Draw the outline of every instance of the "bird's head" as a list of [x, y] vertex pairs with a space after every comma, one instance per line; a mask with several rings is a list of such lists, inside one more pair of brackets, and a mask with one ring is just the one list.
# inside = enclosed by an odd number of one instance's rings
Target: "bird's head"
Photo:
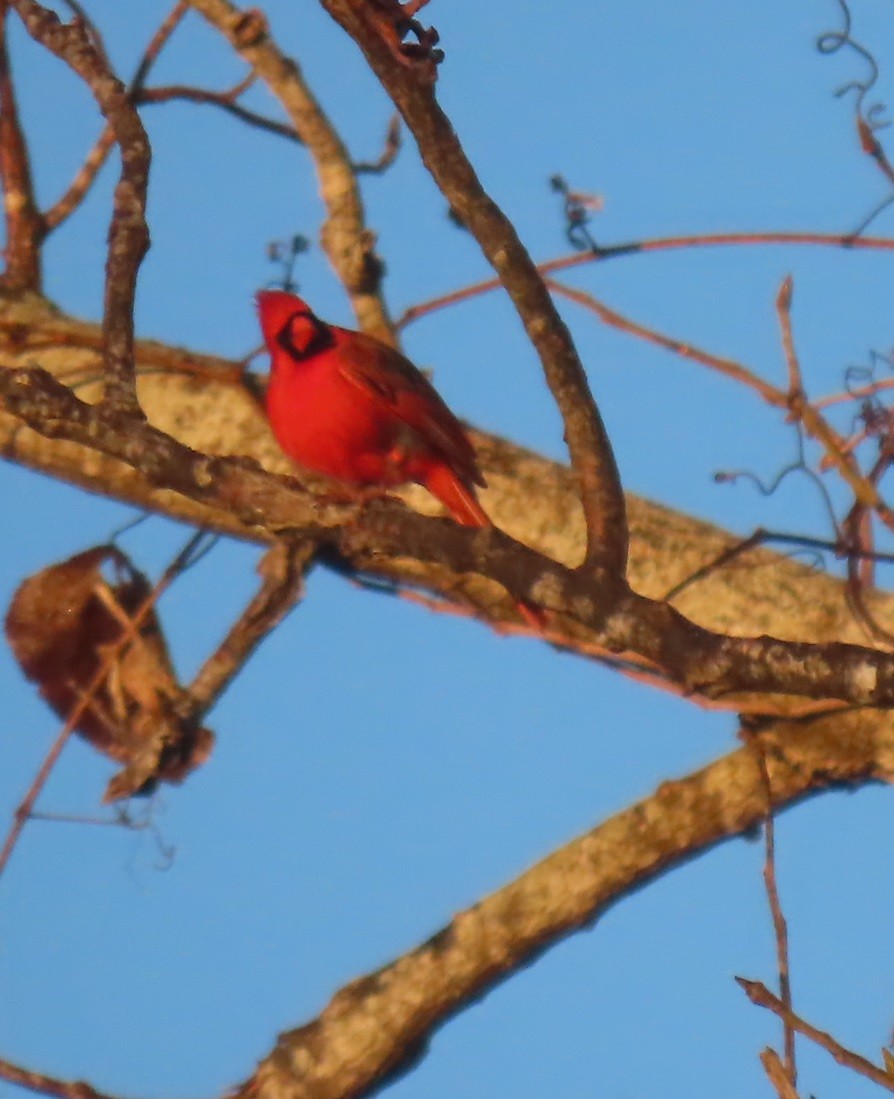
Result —
[[256, 300], [261, 328], [268, 348], [276, 361], [275, 351], [284, 350], [294, 360], [300, 361], [310, 357], [331, 346], [333, 340], [330, 328], [314, 314], [305, 301], [296, 295], [281, 290], [264, 290], [257, 293]]

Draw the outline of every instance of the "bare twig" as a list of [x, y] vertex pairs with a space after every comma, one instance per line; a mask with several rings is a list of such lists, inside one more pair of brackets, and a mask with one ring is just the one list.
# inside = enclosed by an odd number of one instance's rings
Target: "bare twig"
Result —
[[668, 590], [664, 596], [665, 601], [671, 601], [693, 584], [705, 578], [713, 572], [726, 566], [739, 557], [757, 546], [768, 543], [780, 543], [813, 550], [829, 552], [837, 558], [869, 559], [877, 562], [894, 563], [894, 553], [876, 550], [866, 550], [847, 544], [841, 540], [834, 541], [795, 533], [770, 531], [758, 527], [750, 536], [734, 543], [716, 555], [704, 565], [695, 570]]
[[791, 307], [793, 295], [793, 281], [791, 276], [787, 276], [783, 281], [777, 294], [776, 308], [780, 326], [783, 349], [787, 367], [789, 384], [788, 389], [789, 400], [794, 407], [804, 401], [805, 397], [801, 371], [794, 343], [791, 322]]
[[[115, 141], [112, 125], [107, 124], [92, 148], [68, 189], [44, 215], [47, 232], [56, 228], [78, 208], [101, 170]], [[139, 63], [128, 92], [134, 100], [138, 99], [144, 82], [156, 59], [187, 11], [186, 0], [178, 0], [151, 39]]]
[[817, 399], [812, 402], [815, 408], [819, 410], [835, 405], [874, 396], [878, 393], [894, 388], [894, 377], [889, 377], [876, 380], [863, 386], [858, 386], [848, 391], [828, 395]]
[[352, 166], [354, 171], [359, 174], [379, 174], [383, 172], [393, 164], [400, 150], [401, 144], [400, 116], [396, 112], [389, 121], [382, 151], [379, 157], [374, 161], [355, 162]]
[[303, 542], [294, 547], [280, 541], [270, 549], [258, 567], [263, 581], [260, 589], [217, 649], [201, 668], [187, 693], [195, 709], [191, 715], [198, 719], [210, 709], [259, 645], [292, 609], [303, 594], [303, 577], [316, 549], [312, 542]]
[[801, 423], [807, 433], [823, 446], [829, 463], [837, 470], [853, 492], [856, 500], [860, 505], [874, 510], [884, 524], [894, 531], [894, 513], [881, 495], [875, 483], [861, 472], [845, 441], [806, 398], [801, 381], [801, 374], [793, 339], [790, 316], [792, 289], [790, 280], [785, 280], [777, 297], [776, 305], [789, 376], [790, 392], [785, 398], [791, 418]]
[[831, 1035], [813, 1026], [789, 1009], [761, 983], [736, 976], [737, 982], [755, 1005], [766, 1008], [788, 1023], [793, 1029], [824, 1049], [840, 1064], [871, 1080], [890, 1092], [894, 1092], [894, 1077], [865, 1058], [848, 1049], [835, 1040]]
[[[776, 245], [821, 246], [890, 251], [894, 249], [894, 238], [878, 237], [854, 237], [849, 234], [831, 234], [800, 232], [771, 232], [757, 233], [700, 234], [649, 239], [600, 247], [594, 251], [577, 252], [540, 263], [536, 268], [544, 275], [558, 272], [593, 263], [634, 255], [673, 250], [722, 246]], [[444, 308], [501, 288], [503, 284], [499, 278], [490, 278], [409, 307], [394, 322], [399, 330], [416, 320]]]
[[66, 1081], [38, 1072], [26, 1069], [4, 1059], [0, 1059], [0, 1078], [10, 1083], [37, 1093], [62, 1099], [120, 1099], [99, 1091], [83, 1081]]
[[857, 117], [857, 124], [858, 134], [863, 151], [874, 159], [877, 165], [890, 183], [894, 183], [894, 170], [884, 150], [869, 123], [863, 117]]
[[159, 26], [146, 48], [133, 76], [130, 87], [130, 91], [132, 95], [136, 94], [144, 87], [147, 76], [162, 50], [188, 11], [188, 5], [187, 0], [176, 0], [169, 13]]
[[[765, 854], [763, 877], [773, 924], [776, 945], [780, 998], [789, 1013], [792, 1009], [787, 923], [781, 906], [776, 875], [775, 842], [775, 826], [772, 785], [763, 746], [758, 735], [751, 733], [744, 738], [754, 751], [762, 785], [765, 791], [767, 808], [764, 824]], [[783, 1019], [784, 1061], [785, 1073], [793, 1091], [797, 1085], [794, 1032], [789, 1019]]]
[[138, 100], [140, 104], [150, 105], [161, 104], [177, 100], [203, 105], [217, 106], [233, 116], [250, 125], [278, 135], [299, 144], [305, 144], [293, 126], [268, 117], [243, 106], [236, 101], [236, 95], [257, 78], [255, 73], [251, 73], [231, 89], [219, 92], [188, 85], [169, 85], [144, 89], [139, 95]]
[[63, 194], [46, 212], [44, 217], [48, 233], [56, 228], [75, 212], [89, 191], [115, 143], [114, 133], [110, 125], [106, 126], [95, 142], [68, 188]]
[[828, 463], [836, 469], [847, 483], [860, 503], [873, 509], [890, 529], [894, 530], [894, 513], [882, 497], [876, 484], [861, 472], [845, 441], [805, 396], [792, 335], [790, 314], [791, 288], [787, 279], [781, 289], [776, 302], [789, 376], [789, 390], [785, 391], [765, 381], [742, 364], [704, 351], [666, 336], [629, 319], [606, 306], [592, 295], [547, 278], [546, 283], [550, 288], [593, 312], [606, 323], [708, 367], [752, 389], [767, 403], [783, 410], [823, 447]]
[[82, 20], [64, 25], [54, 13], [34, 0], [10, 0], [33, 38], [70, 66], [92, 91], [100, 110], [111, 126], [121, 153], [122, 170], [115, 192], [107, 255], [103, 321], [105, 382], [104, 401], [119, 414], [134, 416], [139, 413], [133, 371], [133, 308], [138, 268], [150, 242], [145, 217], [145, 205], [150, 157], [149, 142], [140, 118], [130, 101], [127, 91], [108, 66]]
[[765, 1048], [760, 1055], [760, 1059], [768, 1078], [776, 1091], [778, 1099], [799, 1099], [798, 1095], [789, 1078], [785, 1067], [775, 1050], [771, 1048]]
[[593, 312], [605, 323], [714, 370], [751, 388], [769, 403], [778, 403], [779, 391], [741, 363], [705, 351], [689, 343], [672, 338], [637, 322], [617, 312], [589, 293], [570, 287], [547, 276], [545, 281], [550, 290]]
[[34, 806], [68, 740], [116, 664], [119, 655], [133, 640], [141, 626], [161, 596], [176, 578], [192, 563], [202, 541], [207, 538], [206, 532], [200, 531], [192, 536], [166, 569], [145, 600], [123, 628], [119, 639], [104, 652], [101, 664], [70, 713], [45, 758], [25, 796], [15, 811], [12, 824], [0, 853], [0, 875], [1, 877]]
[[505, 286], [539, 356], [553, 396], [562, 416], [572, 466], [578, 478], [587, 532], [585, 567], [604, 569], [621, 580], [626, 570], [628, 535], [625, 502], [611, 446], [576, 349], [535, 266], [508, 219], [484, 190], [451, 124], [436, 101], [431, 73], [407, 62], [382, 28], [382, 18], [375, 7], [358, 0], [322, 0], [323, 6], [358, 44], [369, 64], [393, 100], [415, 138], [425, 164], [450, 205], [475, 238]]

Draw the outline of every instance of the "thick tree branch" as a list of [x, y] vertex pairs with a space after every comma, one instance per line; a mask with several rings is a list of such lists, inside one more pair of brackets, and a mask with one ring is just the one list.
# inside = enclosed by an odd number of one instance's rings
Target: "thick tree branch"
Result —
[[574, 345], [533, 262], [507, 218], [483, 188], [455, 132], [435, 99], [433, 81], [419, 65], [408, 64], [382, 30], [382, 14], [364, 0], [322, 0], [323, 6], [358, 43], [372, 69], [394, 101], [417, 142], [422, 158], [450, 205], [476, 239], [509, 294], [540, 357], [548, 383], [563, 418], [572, 466], [578, 476], [587, 530], [586, 566], [606, 569], [621, 577], [626, 569], [628, 537], [624, 498], [610, 443]]
[[[651, 797], [621, 812], [547, 857], [513, 882], [461, 913], [423, 945], [383, 968], [342, 988], [317, 1019], [281, 1035], [275, 1048], [237, 1093], [249, 1099], [357, 1099], [419, 1057], [435, 1028], [574, 930], [593, 923], [612, 904], [677, 864], [728, 838], [748, 832], [762, 822], [767, 810], [766, 791], [750, 747], [746, 747], [683, 779], [663, 783]], [[761, 733], [772, 789], [772, 808], [776, 812], [811, 793], [839, 783], [856, 784], [893, 778], [894, 740], [890, 727], [877, 726], [869, 714], [854, 714], [795, 725], [780, 723]]]
[[80, 20], [64, 25], [54, 13], [33, 0], [10, 0], [33, 38], [66, 63], [90, 88], [102, 113], [112, 127], [121, 154], [122, 170], [115, 192], [107, 255], [103, 322], [105, 383], [104, 400], [117, 411], [133, 416], [139, 412], [133, 374], [133, 309], [138, 268], [149, 245], [149, 234], [145, 219], [145, 206], [150, 158], [149, 141], [138, 114], [131, 103], [126, 89], [110, 69], [104, 56]]
[[754, 692], [877, 706], [894, 706], [894, 655], [851, 644], [795, 642], [769, 637], [730, 637], [700, 627], [666, 604], [636, 594], [607, 574], [599, 575], [566, 568], [495, 529], [471, 530], [452, 523], [429, 520], [392, 501], [320, 507], [320, 501], [293, 483], [266, 474], [254, 463], [199, 454], [147, 424], [135, 424], [106, 406], [86, 404], [44, 370], [0, 371], [0, 404], [41, 434], [91, 447], [136, 468], [148, 482], [229, 511], [247, 531], [261, 527], [270, 538], [284, 532], [325, 545], [357, 570], [382, 569], [382, 562], [410, 558], [458, 575], [485, 577], [518, 599], [547, 609], [557, 616], [558, 638], [583, 628], [589, 644], [613, 656], [635, 656], [686, 692], [738, 706], [738, 695]]
[[[746, 553], [705, 572], [674, 599], [674, 605], [700, 624], [719, 632], [745, 635], [762, 632], [793, 639], [861, 641], [863, 635], [848, 608], [841, 581], [768, 550], [753, 545]], [[293, 471], [276, 446], [256, 405], [237, 384], [239, 364], [150, 341], [137, 343], [140, 399], [154, 425], [198, 452], [215, 455], [253, 455], [269, 470], [284, 474]], [[553, 559], [570, 565], [581, 558], [584, 535], [575, 482], [567, 469], [505, 441], [477, 432], [474, 440], [488, 483], [483, 502], [499, 527]], [[209, 500], [200, 503], [158, 487], [129, 467], [94, 450], [40, 436], [0, 412], [0, 454], [73, 484], [226, 533], [263, 542], [271, 537], [260, 527], [247, 529], [237, 517]], [[719, 529], [630, 496], [631, 538], [630, 582], [636, 591], [655, 599], [714, 561], [725, 561], [742, 540]], [[0, 369], [27, 367], [39, 362], [67, 382], [81, 381], [99, 371], [102, 332], [97, 326], [67, 318], [37, 298], [0, 299]], [[373, 573], [439, 591], [463, 590], [466, 580], [446, 575], [405, 557], [378, 565]], [[869, 597], [874, 615], [889, 629], [894, 629], [894, 599], [874, 592]], [[402, 493], [418, 510], [433, 512], [431, 501], [421, 489]], [[78, 391], [92, 401], [89, 388]]]

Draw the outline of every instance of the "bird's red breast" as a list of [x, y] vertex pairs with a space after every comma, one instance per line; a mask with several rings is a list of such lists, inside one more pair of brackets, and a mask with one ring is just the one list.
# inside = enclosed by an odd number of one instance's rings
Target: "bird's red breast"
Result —
[[256, 296], [260, 322], [271, 359], [271, 376], [266, 398], [267, 413], [274, 434], [285, 453], [302, 466], [353, 485], [390, 487], [409, 482], [422, 483], [445, 505], [457, 522], [476, 527], [490, 524], [476, 497], [474, 486], [484, 484], [471, 443], [463, 427], [421, 372], [400, 353], [366, 334], [330, 325], [318, 318], [300, 297], [283, 291], [262, 291]]

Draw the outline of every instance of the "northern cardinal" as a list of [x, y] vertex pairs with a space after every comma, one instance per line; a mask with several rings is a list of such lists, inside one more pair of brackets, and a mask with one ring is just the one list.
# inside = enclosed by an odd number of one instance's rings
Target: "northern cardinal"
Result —
[[[474, 528], [492, 525], [476, 497], [475, 486], [485, 484], [466, 431], [422, 373], [399, 352], [368, 335], [328, 324], [317, 317], [300, 297], [284, 291], [260, 291], [256, 297], [262, 332], [271, 357], [271, 376], [266, 395], [266, 410], [274, 435], [285, 454], [308, 469], [355, 486], [388, 488], [411, 482], [420, 483], [445, 506], [457, 523]], [[540, 612], [520, 602], [516, 608], [530, 627], [539, 631], [544, 624]]]
[[466, 431], [422, 373], [400, 353], [369, 335], [328, 324], [317, 317], [300, 297], [283, 291], [260, 291], [256, 298], [262, 332], [271, 357], [271, 375], [266, 397], [266, 411], [277, 442], [289, 457], [308, 469], [355, 486], [387, 488], [411, 482], [422, 484], [443, 504], [458, 523], [475, 528], [491, 525], [476, 496], [475, 486], [485, 484]]

